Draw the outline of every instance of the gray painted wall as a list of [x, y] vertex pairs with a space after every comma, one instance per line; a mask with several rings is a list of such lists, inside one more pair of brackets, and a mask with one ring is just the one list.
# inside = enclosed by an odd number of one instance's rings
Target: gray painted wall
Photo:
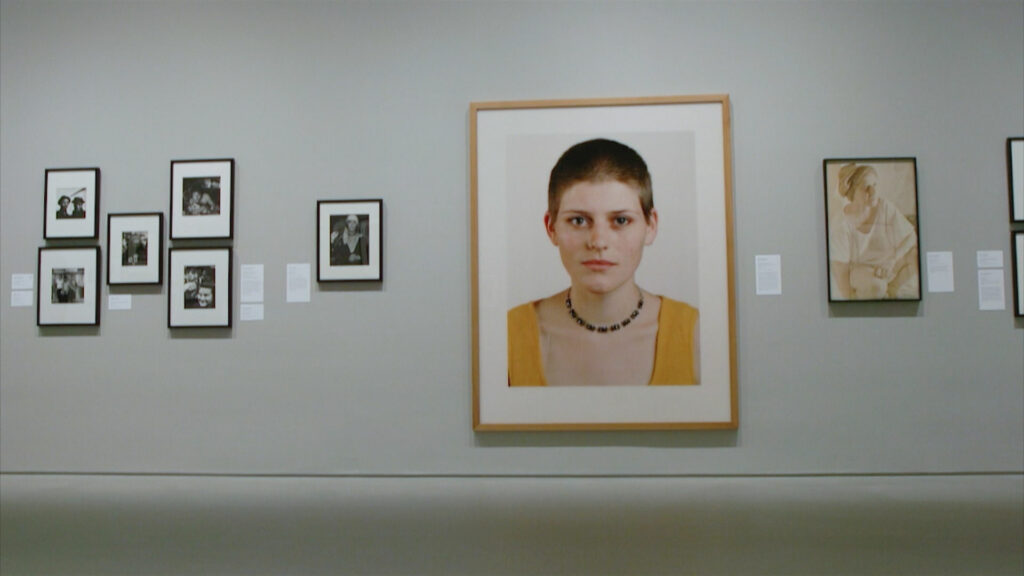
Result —
[[[1024, 472], [1024, 324], [1012, 314], [1004, 142], [1024, 133], [1024, 1], [922, 2], [20, 2], [3, 0], [0, 16], [0, 458], [6, 511], [25, 477], [16, 473], [273, 474], [482, 476], [876, 474]], [[733, 432], [475, 434], [471, 431], [468, 191], [468, 106], [471, 101], [690, 94], [729, 93], [732, 104], [740, 428]], [[42, 234], [42, 180], [46, 167], [99, 166], [102, 170], [101, 212], [167, 211], [170, 159], [223, 157], [236, 159], [235, 265], [261, 262], [266, 270], [265, 321], [238, 323], [236, 274], [235, 326], [229, 331], [168, 331], [167, 288], [103, 291], [102, 325], [97, 329], [36, 328], [34, 308], [10, 308], [11, 274], [34, 273]], [[922, 251], [954, 252], [956, 292], [925, 295], [920, 305], [827, 304], [822, 158], [853, 156], [917, 157]], [[385, 282], [357, 287], [314, 286], [310, 304], [284, 303], [285, 265], [315, 260], [315, 201], [380, 196], [385, 208]], [[974, 259], [976, 250], [1005, 251], [1007, 311], [979, 312]], [[754, 255], [782, 254], [783, 296], [754, 296]], [[107, 311], [108, 292], [133, 294], [132, 311]], [[1020, 502], [1019, 477], [997, 502]], [[101, 218], [100, 244], [106, 252], [106, 220]]]

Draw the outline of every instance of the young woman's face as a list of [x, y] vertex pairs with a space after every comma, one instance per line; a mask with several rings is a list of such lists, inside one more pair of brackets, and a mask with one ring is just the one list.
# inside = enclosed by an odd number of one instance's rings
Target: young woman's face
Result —
[[652, 210], [649, 222], [645, 220], [637, 190], [633, 186], [614, 180], [597, 182], [578, 182], [567, 189], [562, 196], [557, 214], [553, 219], [550, 214], [545, 214], [545, 223], [550, 240], [559, 250], [563, 265], [571, 277], [573, 286], [600, 294], [607, 294], [631, 282], [640, 263], [644, 247], [654, 242], [657, 230], [657, 213]]
[[853, 196], [853, 202], [864, 205], [871, 204], [875, 196], [877, 183], [877, 176], [870, 171], [864, 178], [860, 185], [855, 190]]

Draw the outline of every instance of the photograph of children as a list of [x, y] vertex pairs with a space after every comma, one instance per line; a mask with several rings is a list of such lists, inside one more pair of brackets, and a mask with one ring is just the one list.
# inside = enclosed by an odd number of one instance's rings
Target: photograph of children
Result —
[[183, 185], [182, 210], [184, 216], [219, 215], [221, 211], [221, 176], [211, 177], [187, 177], [182, 180]]
[[369, 214], [339, 214], [330, 216], [331, 233], [330, 244], [330, 265], [359, 266], [369, 265], [369, 239], [368, 235], [369, 219]]
[[146, 266], [148, 263], [148, 233], [145, 231], [133, 231], [131, 232], [122, 232], [121, 247], [121, 260], [122, 266]]
[[51, 276], [51, 303], [55, 304], [78, 303], [84, 302], [84, 284], [85, 268], [53, 268]]
[[58, 188], [57, 190], [59, 207], [56, 213], [56, 219], [84, 219], [86, 216], [85, 203], [86, 205], [86, 188], [82, 187], [76, 188]]
[[199, 308], [204, 309], [216, 307], [215, 296], [216, 270], [215, 266], [184, 266], [184, 285], [183, 289], [185, 309], [194, 309]]

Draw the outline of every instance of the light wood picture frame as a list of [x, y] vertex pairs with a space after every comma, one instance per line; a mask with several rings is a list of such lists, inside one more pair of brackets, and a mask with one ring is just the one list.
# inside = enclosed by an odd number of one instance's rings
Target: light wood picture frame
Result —
[[[727, 94], [635, 98], [486, 102], [470, 103], [470, 198], [473, 377], [473, 426], [476, 431], [714, 429], [732, 429], [738, 426], [737, 380], [733, 262], [730, 108]], [[568, 207], [557, 214], [568, 219], [577, 208], [568, 209], [573, 187], [578, 182], [617, 182], [625, 186], [629, 215], [602, 208], [600, 214], [578, 214], [571, 222], [589, 222], [594, 229], [626, 226], [643, 231], [642, 264], [635, 236], [629, 241], [634, 257], [609, 256], [585, 263], [598, 276], [615, 269], [615, 294], [639, 288], [642, 301], [631, 318], [587, 332], [586, 325], [569, 325], [585, 338], [603, 338], [613, 352], [599, 358], [599, 362], [623, 360], [623, 377], [598, 380], [573, 371], [565, 381], [553, 376], [558, 366], [540, 343], [539, 326], [546, 322], [541, 302], [556, 302], [579, 287], [584, 296], [612, 294], [589, 284], [576, 264], [564, 264], [567, 240], [554, 247], [556, 232], [571, 221], [553, 218], [550, 230], [547, 223], [549, 176], [568, 149], [586, 150], [609, 147], [627, 158], [631, 168], [648, 174], [653, 188], [656, 240], [647, 245], [652, 219], [642, 207], [640, 176], [585, 177], [572, 180], [559, 197]], [[652, 328], [657, 332], [685, 334], [684, 341], [666, 337], [664, 346], [648, 336], [639, 355], [624, 355], [614, 339]], [[663, 357], [685, 357], [683, 372], [662, 371]], [[571, 305], [550, 315], [556, 323], [575, 322]], [[666, 310], [686, 310], [686, 320], [668, 322]], [[519, 319], [534, 318], [535, 330]]]

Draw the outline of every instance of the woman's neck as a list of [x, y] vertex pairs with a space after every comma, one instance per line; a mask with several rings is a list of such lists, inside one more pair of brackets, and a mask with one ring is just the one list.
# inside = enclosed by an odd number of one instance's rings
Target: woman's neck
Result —
[[612, 292], [604, 293], [595, 293], [575, 286], [571, 287], [569, 295], [571, 299], [572, 307], [581, 317], [594, 324], [608, 324], [618, 322], [628, 317], [637, 307], [638, 302], [642, 296], [641, 289], [632, 281], [624, 284]]

